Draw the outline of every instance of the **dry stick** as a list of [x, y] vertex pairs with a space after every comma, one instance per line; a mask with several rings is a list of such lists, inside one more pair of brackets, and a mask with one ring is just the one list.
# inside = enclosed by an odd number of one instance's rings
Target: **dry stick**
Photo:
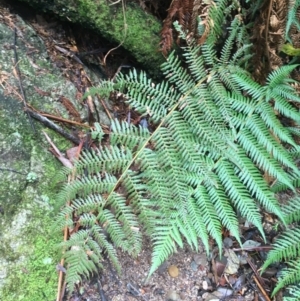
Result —
[[102, 98], [103, 97], [100, 97], [97, 93], [96, 95], [98, 99], [98, 101], [99, 99], [104, 109], [110, 120], [112, 120], [113, 119], [104, 102]]
[[80, 143], [80, 139], [70, 134], [65, 131], [59, 126], [54, 123], [47, 118], [43, 116], [38, 113], [33, 111], [28, 108], [26, 108], [26, 112], [31, 116], [36, 119], [40, 121], [46, 126], [54, 130], [60, 134], [67, 139], [73, 142], [77, 145], [81, 144]]
[[91, 126], [89, 125], [74, 121], [57, 116], [51, 114], [45, 113], [40, 112], [32, 106], [30, 105], [28, 105], [28, 109], [42, 116], [47, 117], [51, 119], [75, 125], [82, 127], [91, 128]]
[[71, 124], [76, 125], [82, 127], [91, 128], [91, 126], [86, 124], [82, 124], [82, 123], [66, 119], [60, 117], [45, 113], [41, 113], [40, 115], [42, 116], [47, 117], [54, 120], [60, 121], [62, 122]]
[[269, 251], [273, 249], [273, 247], [271, 246], [258, 246], [254, 247], [247, 247], [239, 248], [235, 248], [231, 249], [235, 252], [242, 251], [260, 251], [264, 250], [265, 251]]
[[259, 281], [261, 285], [265, 285], [265, 283], [262, 277], [260, 276], [256, 267], [252, 261], [251, 258], [247, 257], [245, 257], [246, 260], [249, 265], [253, 271], [255, 275], [257, 280]]
[[259, 281], [255, 275], [253, 275], [253, 278], [258, 287], [263, 295], [266, 301], [271, 301], [268, 295], [265, 290], [262, 286]]
[[[116, 47], [108, 51], [103, 60], [103, 65], [106, 66], [106, 60], [109, 54], [113, 51], [117, 49], [125, 42], [127, 35], [127, 31], [128, 27], [126, 19], [125, 8], [124, 0], [120, 0], [122, 1], [122, 11], [123, 15], [124, 29], [124, 35], [123, 39], [120, 44]], [[112, 5], [117, 3], [121, 1], [119, 1], [114, 3], [110, 4]]]
[[27, 111], [27, 105], [25, 91], [24, 91], [21, 79], [21, 74], [18, 63], [19, 63], [18, 58], [17, 50], [16, 50], [17, 32], [15, 27], [14, 32], [14, 51], [15, 67], [18, 78], [19, 86], [22, 98], [23, 103], [26, 110], [27, 115], [29, 119], [29, 124], [30, 122], [31, 127], [35, 134], [37, 134], [35, 127], [33, 123], [30, 115]]

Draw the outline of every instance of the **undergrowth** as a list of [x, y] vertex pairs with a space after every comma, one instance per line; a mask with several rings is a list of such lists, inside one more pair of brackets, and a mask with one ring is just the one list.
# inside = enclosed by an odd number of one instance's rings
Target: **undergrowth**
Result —
[[[180, 57], [173, 51], [161, 67], [166, 80], [157, 84], [144, 73], [133, 70], [127, 75], [119, 74], [115, 82], [105, 82], [92, 92], [104, 94], [116, 91], [125, 97], [128, 104], [151, 123], [153, 131], [141, 126], [135, 126], [124, 121], [112, 120], [111, 131], [107, 136], [98, 124], [92, 135], [98, 140], [98, 147], [83, 153], [74, 169], [65, 171], [63, 177], [70, 176], [73, 180], [64, 186], [59, 196], [59, 201], [66, 204], [59, 216], [57, 222], [59, 229], [68, 227], [70, 236], [68, 241], [61, 243], [67, 264], [66, 278], [69, 288], [82, 279], [97, 271], [105, 253], [118, 271], [120, 268], [115, 248], [119, 247], [133, 256], [140, 252], [142, 245], [142, 234], [150, 237], [153, 246], [151, 274], [175, 251], [177, 246], [182, 247], [185, 241], [197, 251], [200, 238], [208, 253], [209, 249], [208, 238], [213, 236], [220, 250], [222, 246], [222, 226], [226, 227], [239, 243], [240, 239], [237, 211], [257, 228], [265, 238], [260, 213], [261, 208], [277, 215], [284, 224], [289, 222], [280, 208], [274, 193], [265, 179], [271, 178], [276, 180], [275, 190], [288, 188], [294, 190], [299, 181], [300, 172], [294, 162], [299, 153], [299, 147], [294, 139], [300, 119], [300, 114], [292, 103], [300, 101], [290, 74], [298, 65], [286, 65], [271, 72], [263, 85], [253, 80], [249, 65], [253, 48], [237, 2], [223, 0], [210, 7], [207, 18], [214, 21], [204, 43], [200, 45], [175, 22], [175, 27], [186, 44]], [[223, 26], [233, 14], [222, 49], [220, 49], [220, 37], [224, 37]], [[294, 121], [294, 127], [288, 128], [281, 123], [282, 116]], [[272, 255], [267, 263], [283, 258]], [[205, 23], [200, 23], [199, 32], [204, 31]], [[290, 279], [296, 282], [298, 275]], [[293, 256], [300, 256], [295, 250]], [[284, 284], [293, 282], [282, 280]]]

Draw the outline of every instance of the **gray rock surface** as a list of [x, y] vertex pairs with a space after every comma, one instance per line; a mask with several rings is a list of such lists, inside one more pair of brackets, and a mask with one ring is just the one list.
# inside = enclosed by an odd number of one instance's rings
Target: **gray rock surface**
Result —
[[[15, 54], [14, 49], [15, 39], [12, 27], [4, 24], [0, 24], [0, 43], [1, 47], [0, 56], [0, 170], [1, 178], [0, 197], [0, 300], [6, 301], [19, 300], [55, 300], [57, 273], [55, 268], [59, 259], [55, 247], [62, 238], [60, 234], [53, 231], [53, 222], [56, 212], [54, 208], [58, 207], [55, 200], [57, 190], [56, 177], [62, 166], [49, 151], [49, 145], [44, 136], [42, 130], [46, 132], [62, 152], [72, 145], [53, 131], [45, 128], [35, 120], [30, 120], [24, 112], [19, 81], [15, 67]], [[22, 83], [28, 103], [39, 110], [54, 114], [58, 112], [67, 119], [69, 114], [57, 99], [60, 94], [71, 100], [75, 99], [76, 89], [72, 83], [65, 79], [49, 60], [46, 49], [42, 41], [31, 27], [15, 15], [9, 15], [17, 31], [16, 47]], [[48, 93], [43, 96], [36, 92], [36, 87]], [[84, 111], [74, 100], [74, 105], [84, 115]], [[34, 125], [35, 131], [31, 125], [31, 121]]]

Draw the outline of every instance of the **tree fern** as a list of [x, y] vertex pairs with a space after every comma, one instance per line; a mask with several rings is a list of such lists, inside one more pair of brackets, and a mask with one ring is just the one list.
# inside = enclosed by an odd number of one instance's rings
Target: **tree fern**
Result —
[[[99, 127], [94, 131], [93, 136], [103, 140], [98, 149], [85, 153], [70, 173], [76, 178], [64, 187], [60, 195], [60, 201], [72, 202], [62, 210], [57, 222], [61, 228], [67, 226], [71, 233], [70, 240], [62, 244], [65, 250], [65, 256], [69, 266], [67, 280], [71, 286], [82, 277], [95, 270], [101, 262], [103, 251], [118, 266], [114, 249], [105, 234], [109, 236], [114, 245], [134, 255], [141, 249], [141, 232], [149, 236], [153, 246], [152, 264], [150, 274], [179, 247], [186, 241], [193, 249], [198, 250], [198, 239], [202, 240], [208, 252], [208, 240], [209, 234], [216, 240], [218, 247], [222, 248], [221, 225], [229, 229], [234, 237], [240, 242], [236, 210], [256, 226], [264, 237], [259, 211], [260, 206], [284, 219], [275, 196], [261, 174], [266, 172], [288, 187], [293, 188], [293, 180], [299, 177], [299, 171], [294, 167], [293, 156], [279, 142], [288, 143], [291, 150], [299, 151], [290, 131], [281, 124], [273, 109], [273, 104], [280, 106], [281, 114], [298, 119], [298, 115], [285, 98], [289, 93], [296, 99], [296, 93], [285, 78], [293, 68], [284, 68], [276, 70], [270, 75], [266, 87], [256, 83], [244, 68], [243, 56], [248, 56], [250, 47], [243, 42], [242, 36], [246, 34], [239, 15], [232, 21], [230, 34], [222, 51], [217, 51], [216, 44], [224, 20], [223, 13], [212, 9], [209, 13], [216, 17], [216, 23], [205, 43], [199, 46], [175, 24], [181, 36], [186, 39], [183, 56], [187, 67], [183, 67], [180, 58], [173, 52], [162, 67], [166, 80], [158, 84], [147, 78], [146, 73], [133, 70], [126, 75], [118, 75], [115, 87], [122, 93], [130, 106], [149, 119], [156, 128], [151, 134], [147, 129], [116, 120], [112, 121], [111, 132], [107, 138]], [[218, 1], [218, 9], [225, 8], [228, 1]], [[276, 88], [280, 84], [285, 92], [281, 93]], [[105, 84], [105, 94], [108, 87], [112, 88], [111, 84]], [[235, 50], [236, 42], [240, 48]]]

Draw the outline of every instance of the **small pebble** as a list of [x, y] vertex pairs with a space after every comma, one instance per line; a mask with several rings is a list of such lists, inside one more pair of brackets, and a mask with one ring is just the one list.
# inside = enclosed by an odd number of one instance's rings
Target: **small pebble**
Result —
[[194, 261], [192, 261], [191, 264], [191, 268], [193, 271], [197, 271], [198, 267], [198, 264]]
[[166, 261], [160, 265], [157, 270], [158, 274], [160, 275], [164, 275], [167, 268], [167, 262]]
[[223, 297], [223, 294], [217, 291], [213, 291], [215, 292], [209, 293], [208, 292], [203, 294], [202, 297], [203, 300], [208, 301], [218, 300]]
[[160, 288], [156, 288], [154, 291], [154, 294], [158, 295], [162, 295], [166, 293], [165, 292], [164, 289]]
[[232, 247], [233, 243], [232, 239], [230, 237], [226, 237], [225, 239], [224, 237], [223, 244], [225, 248], [229, 248]]
[[197, 254], [193, 256], [193, 258], [196, 264], [199, 265], [205, 266], [207, 262], [207, 257], [205, 253], [201, 254]]
[[169, 265], [168, 271], [169, 275], [173, 278], [174, 278], [178, 277], [179, 273], [179, 271], [177, 267], [178, 266], [172, 265], [170, 267]]
[[178, 295], [177, 292], [173, 290], [169, 290], [166, 295], [166, 301], [174, 301], [181, 300], [179, 293]]
[[228, 288], [220, 287], [218, 287], [217, 290], [217, 292], [221, 293], [224, 298], [232, 295], [233, 294], [233, 290]]

